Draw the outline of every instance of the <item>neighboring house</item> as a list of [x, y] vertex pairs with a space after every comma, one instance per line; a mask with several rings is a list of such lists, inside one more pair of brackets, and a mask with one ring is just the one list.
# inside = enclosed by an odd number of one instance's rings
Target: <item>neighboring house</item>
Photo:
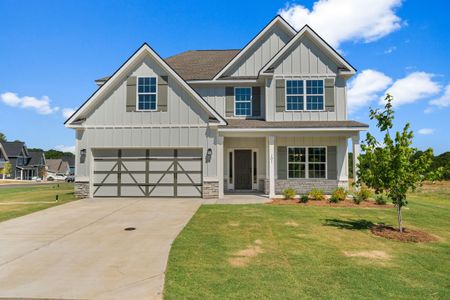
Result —
[[11, 175], [6, 177], [10, 179], [23, 180], [30, 180], [34, 177], [39, 177], [39, 170], [45, 166], [45, 159], [42, 151], [36, 152], [29, 152], [24, 142], [18, 141], [12, 142], [1, 142], [3, 148], [5, 153], [6, 153], [7, 161], [11, 164], [12, 168]]
[[3, 147], [2, 143], [0, 141], [0, 172], [2, 176], [2, 179], [4, 179], [3, 176], [3, 167], [5, 163], [9, 163], [9, 159], [4, 148]]
[[51, 178], [56, 179], [57, 174], [60, 174], [66, 176], [70, 174], [70, 167], [68, 163], [62, 159], [46, 159], [47, 173], [47, 178], [53, 177]]
[[69, 171], [70, 175], [74, 175], [75, 173], [75, 157], [73, 156], [65, 156], [61, 158], [63, 159], [62, 160], [68, 163], [69, 167]]
[[278, 15], [241, 50], [199, 50], [189, 51], [163, 59], [145, 43], [109, 78], [102, 78], [95, 82], [101, 87], [65, 122], [66, 126], [76, 130], [76, 194], [80, 197], [193, 197], [216, 198], [228, 191], [259, 191], [271, 197], [280, 194], [284, 188], [293, 187], [300, 193], [306, 193], [315, 186], [329, 192], [339, 186], [348, 187], [348, 139], [352, 138], [356, 164], [359, 148], [359, 132], [367, 129], [368, 125], [347, 119], [347, 103], [346, 82], [357, 71], [307, 25], [297, 32]]
[[36, 177], [43, 179], [45, 179], [46, 169], [46, 161], [44, 152], [41, 150], [28, 150], [30, 158], [28, 161], [27, 166], [30, 170], [33, 170], [31, 178]]

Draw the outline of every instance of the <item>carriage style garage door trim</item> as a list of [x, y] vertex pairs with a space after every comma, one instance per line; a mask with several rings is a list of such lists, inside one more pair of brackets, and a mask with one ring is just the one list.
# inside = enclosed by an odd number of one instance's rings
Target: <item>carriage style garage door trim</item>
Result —
[[202, 163], [202, 149], [96, 149], [94, 152], [94, 170], [93, 197], [202, 197], [202, 180], [203, 176]]

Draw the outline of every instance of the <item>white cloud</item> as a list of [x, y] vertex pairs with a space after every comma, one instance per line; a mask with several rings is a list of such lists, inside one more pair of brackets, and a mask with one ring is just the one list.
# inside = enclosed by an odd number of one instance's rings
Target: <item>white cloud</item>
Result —
[[390, 47], [384, 51], [384, 54], [390, 54], [396, 50], [398, 48], [395, 46], [391, 46], [393, 47]]
[[434, 111], [432, 107], [426, 107], [428, 108], [424, 109], [424, 113], [426, 114], [429, 114], [433, 112]]
[[315, 2], [311, 10], [300, 4], [287, 4], [285, 8], [280, 9], [278, 13], [290, 23], [294, 28], [299, 29], [306, 24], [309, 25], [329, 43], [334, 47], [338, 47], [342, 42], [349, 41], [358, 41], [371, 42], [379, 39], [399, 29], [402, 25], [402, 19], [395, 14], [395, 10], [402, 4], [402, 0], [320, 0]]
[[[420, 100], [433, 96], [439, 93], [441, 89], [440, 85], [436, 82], [432, 80], [434, 75], [429, 73], [423, 72], [415, 72], [410, 74], [403, 78], [396, 80], [390, 88], [385, 92], [391, 94], [394, 98], [393, 105], [397, 107], [404, 104], [413, 103]], [[380, 99], [380, 104], [384, 104], [384, 95]]]
[[56, 150], [64, 152], [68, 152], [75, 153], [75, 146], [67, 146], [60, 144], [62, 145], [58, 145], [54, 147]]
[[418, 134], [425, 135], [430, 135], [434, 133], [434, 129], [428, 128], [423, 128], [418, 130]]
[[46, 115], [53, 113], [59, 110], [59, 107], [53, 107], [51, 106], [49, 97], [44, 96], [40, 99], [35, 97], [27, 96], [20, 97], [15, 93], [7, 92], [0, 95], [0, 99], [7, 105], [13, 107], [17, 107], [27, 109], [34, 109], [37, 113], [41, 114]]
[[445, 89], [445, 90], [444, 94], [440, 97], [436, 99], [429, 102], [430, 105], [433, 105], [441, 108], [448, 107], [450, 106], [450, 84], [448, 84]]
[[379, 98], [381, 92], [385, 91], [390, 84], [392, 83], [392, 79], [384, 74], [375, 70], [367, 69], [358, 74], [348, 85], [348, 105], [349, 113], [352, 113], [358, 110], [358, 109], [369, 105], [369, 103]]
[[62, 114], [65, 119], [68, 119], [75, 111], [75, 109], [71, 108], [63, 108], [62, 110]]

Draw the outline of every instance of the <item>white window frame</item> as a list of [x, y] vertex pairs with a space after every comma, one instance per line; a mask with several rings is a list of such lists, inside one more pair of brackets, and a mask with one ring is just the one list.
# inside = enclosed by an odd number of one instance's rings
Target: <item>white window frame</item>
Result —
[[[285, 79], [285, 111], [290, 112], [321, 112], [325, 111], [325, 80], [323, 79], [303, 78], [288, 78], [290, 79]], [[319, 110], [320, 109], [314, 110], [307, 110], [307, 96], [322, 96], [323, 98], [323, 109]], [[323, 83], [323, 93], [321, 94], [314, 94], [308, 95], [307, 92], [307, 86], [306, 82], [309, 80], [310, 81], [314, 80], [315, 81], [322, 81]], [[298, 110], [288, 109], [287, 96], [303, 96], [303, 109]], [[287, 82], [290, 81], [303, 81], [303, 94], [287, 94]]]
[[[158, 109], [158, 76], [137, 76], [136, 79], [136, 111], [157, 111]], [[155, 87], [155, 92], [153, 92], [139, 93], [139, 79], [142, 78], [155, 78], [155, 83], [156, 89]], [[139, 95], [152, 95], [154, 94], [156, 98], [155, 109], [139, 109]]]
[[[234, 87], [234, 117], [251, 117], [252, 115], [252, 110], [253, 94], [252, 87], [244, 86], [242, 87]], [[237, 111], [236, 108], [237, 101], [236, 100], [236, 89], [250, 89], [250, 100], [248, 101], [240, 101], [241, 103], [250, 102], [250, 114], [248, 115], [237, 115], [236, 112]]]
[[[328, 161], [327, 152], [327, 146], [288, 146], [287, 149], [287, 160], [286, 158], [287, 163], [286, 167], [287, 177], [289, 179], [328, 179], [328, 170], [327, 165]], [[291, 148], [305, 148], [305, 156], [306, 154], [305, 161], [305, 177], [301, 178], [291, 177], [289, 175], [289, 149]], [[325, 177], [323, 178], [309, 177], [309, 149], [312, 148], [320, 148], [325, 149], [325, 162], [311, 162], [311, 164], [325, 164]], [[296, 163], [297, 162], [290, 162], [292, 163]], [[297, 163], [299, 164], [304, 164], [302, 163]]]

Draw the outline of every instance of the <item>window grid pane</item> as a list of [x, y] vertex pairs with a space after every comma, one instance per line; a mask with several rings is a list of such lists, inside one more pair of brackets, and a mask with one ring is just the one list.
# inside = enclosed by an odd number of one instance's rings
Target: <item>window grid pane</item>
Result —
[[156, 110], [156, 77], [138, 77], [138, 110]]
[[238, 116], [250, 116], [251, 114], [251, 88], [236, 88], [235, 91], [235, 115]]
[[287, 80], [286, 83], [286, 96], [287, 94], [286, 103], [287, 105], [286, 110], [304, 110], [304, 81], [302, 80]]
[[307, 96], [306, 103], [306, 109], [309, 110], [323, 110], [324, 108], [324, 98], [323, 94], [324, 94], [323, 80], [307, 80], [306, 83], [306, 92]]

